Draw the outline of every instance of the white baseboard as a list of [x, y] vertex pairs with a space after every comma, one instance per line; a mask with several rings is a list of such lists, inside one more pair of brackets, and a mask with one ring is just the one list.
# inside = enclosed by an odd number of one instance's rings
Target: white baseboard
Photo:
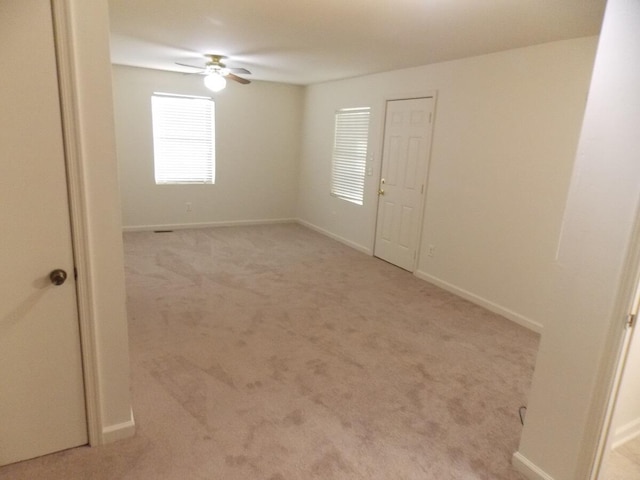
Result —
[[470, 301], [504, 317], [524, 327], [537, 333], [542, 333], [543, 326], [539, 323], [521, 315], [473, 293], [467, 291], [422, 271], [416, 271], [414, 275], [419, 278], [435, 285]]
[[133, 436], [135, 433], [135, 422], [132, 410], [128, 421], [121, 423], [105, 427], [102, 431], [102, 444], [107, 444]]
[[613, 436], [612, 445], [612, 449], [617, 448], [625, 443], [632, 440], [640, 435], [640, 418], [637, 419], [622, 426], [616, 429]]
[[550, 475], [545, 472], [528, 459], [518, 452], [515, 452], [512, 458], [512, 463], [516, 470], [521, 473], [529, 480], [555, 480]]
[[209, 222], [198, 223], [178, 224], [141, 225], [133, 226], [123, 226], [122, 230], [125, 232], [139, 232], [144, 231], [167, 230], [192, 229], [201, 228], [239, 226], [245, 226], [290, 223], [297, 223], [296, 218], [283, 218], [281, 219], [244, 220], [231, 221]]
[[332, 233], [324, 229], [304, 220], [298, 219], [297, 223], [308, 228], [324, 235], [359, 251], [368, 255], [374, 255], [371, 249], [363, 246], [339, 236]]

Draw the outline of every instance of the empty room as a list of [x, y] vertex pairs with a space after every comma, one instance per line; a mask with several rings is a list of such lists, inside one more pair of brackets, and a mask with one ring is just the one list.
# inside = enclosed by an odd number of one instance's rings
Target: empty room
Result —
[[387, 479], [624, 480], [640, 470], [631, 441], [640, 436], [640, 409], [623, 374], [633, 331], [640, 258], [638, 137], [633, 130], [640, 120], [640, 9], [634, 0], [563, 0], [549, 4], [532, 1], [270, 2], [218, 0], [153, 1], [7, 0], [0, 5], [4, 55], [13, 72], [0, 81], [3, 158], [2, 173], [3, 264], [9, 269], [0, 315], [1, 400], [0, 479]]

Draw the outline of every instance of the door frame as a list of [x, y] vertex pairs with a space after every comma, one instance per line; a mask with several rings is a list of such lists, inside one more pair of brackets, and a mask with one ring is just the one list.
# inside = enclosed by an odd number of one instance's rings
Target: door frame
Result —
[[604, 356], [604, 365], [600, 372], [595, 394], [592, 411], [590, 417], [595, 419], [590, 426], [582, 452], [582, 456], [590, 465], [589, 480], [598, 480], [610, 446], [611, 429], [621, 384], [624, 377], [630, 344], [634, 336], [638, 335], [637, 318], [633, 327], [627, 327], [627, 315], [637, 309], [637, 302], [640, 295], [640, 207], [636, 213], [636, 217], [631, 238], [628, 249], [618, 292], [614, 307], [613, 319], [608, 336]]
[[[433, 98], [433, 117], [430, 124], [429, 139], [429, 147], [427, 153], [427, 163], [424, 180], [425, 190], [424, 195], [420, 204], [420, 209], [418, 233], [416, 254], [413, 263], [411, 273], [415, 274], [416, 269], [420, 259], [423, 233], [424, 227], [424, 213], [426, 209], [426, 202], [428, 191], [432, 153], [435, 121], [437, 116], [437, 110], [438, 90], [429, 90], [422, 92], [415, 92], [408, 94], [401, 94], [385, 96], [382, 101], [382, 108], [378, 111], [385, 112], [378, 121], [378, 130], [381, 134], [378, 143], [378, 150], [380, 153], [380, 159], [378, 171], [376, 178], [375, 191], [377, 192], [380, 187], [380, 183], [382, 178], [383, 166], [384, 143], [386, 131], [386, 122], [388, 102], [392, 101], [411, 100], [426, 98]], [[375, 220], [373, 223], [373, 243], [371, 253], [375, 258], [375, 250], [377, 239], [377, 231], [380, 205], [379, 196], [376, 192], [375, 198], [376, 198]]]
[[77, 301], [84, 384], [88, 439], [91, 446], [99, 445], [103, 442], [96, 338], [96, 315], [93, 307], [94, 303], [95, 291], [91, 274], [89, 233], [86, 219], [89, 211], [87, 199], [82, 180], [83, 164], [87, 161], [82, 154], [82, 138], [79, 119], [79, 109], [76, 94], [78, 86], [75, 74], [76, 70], [75, 53], [73, 38], [73, 22], [71, 0], [51, 0], [52, 10], [60, 102], [67, 185], [69, 202], [72, 245], [76, 279]]

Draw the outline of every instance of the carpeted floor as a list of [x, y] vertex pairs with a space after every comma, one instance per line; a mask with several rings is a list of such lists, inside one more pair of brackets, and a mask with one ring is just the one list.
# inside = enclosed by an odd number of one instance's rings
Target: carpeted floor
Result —
[[620, 446], [611, 452], [608, 457], [604, 466], [603, 480], [636, 480], [640, 478], [640, 436]]
[[137, 429], [136, 437], [100, 448], [78, 448], [0, 469], [0, 479], [121, 479], [296, 480], [317, 479], [408, 480], [523, 479], [510, 465], [521, 431], [517, 408], [526, 402], [539, 336], [507, 320], [418, 279], [396, 267], [356, 251], [298, 225], [286, 225], [188, 230], [165, 233], [127, 233], [125, 239], [133, 398]]

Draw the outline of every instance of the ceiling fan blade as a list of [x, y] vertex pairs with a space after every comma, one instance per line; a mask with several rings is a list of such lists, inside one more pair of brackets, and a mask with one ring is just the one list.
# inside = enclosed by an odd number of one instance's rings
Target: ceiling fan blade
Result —
[[200, 66], [197, 66], [175, 62], [176, 65], [187, 67], [194, 68], [201, 70], [204, 70], [204, 67]]
[[230, 79], [242, 84], [247, 84], [252, 83], [248, 80], [237, 76], [232, 73], [228, 73], [230, 74], [226, 75], [226, 78]]
[[232, 68], [226, 67], [230, 72], [238, 74], [243, 74], [248, 75], [246, 74], [251, 74], [251, 72], [245, 68], [239, 67]]

